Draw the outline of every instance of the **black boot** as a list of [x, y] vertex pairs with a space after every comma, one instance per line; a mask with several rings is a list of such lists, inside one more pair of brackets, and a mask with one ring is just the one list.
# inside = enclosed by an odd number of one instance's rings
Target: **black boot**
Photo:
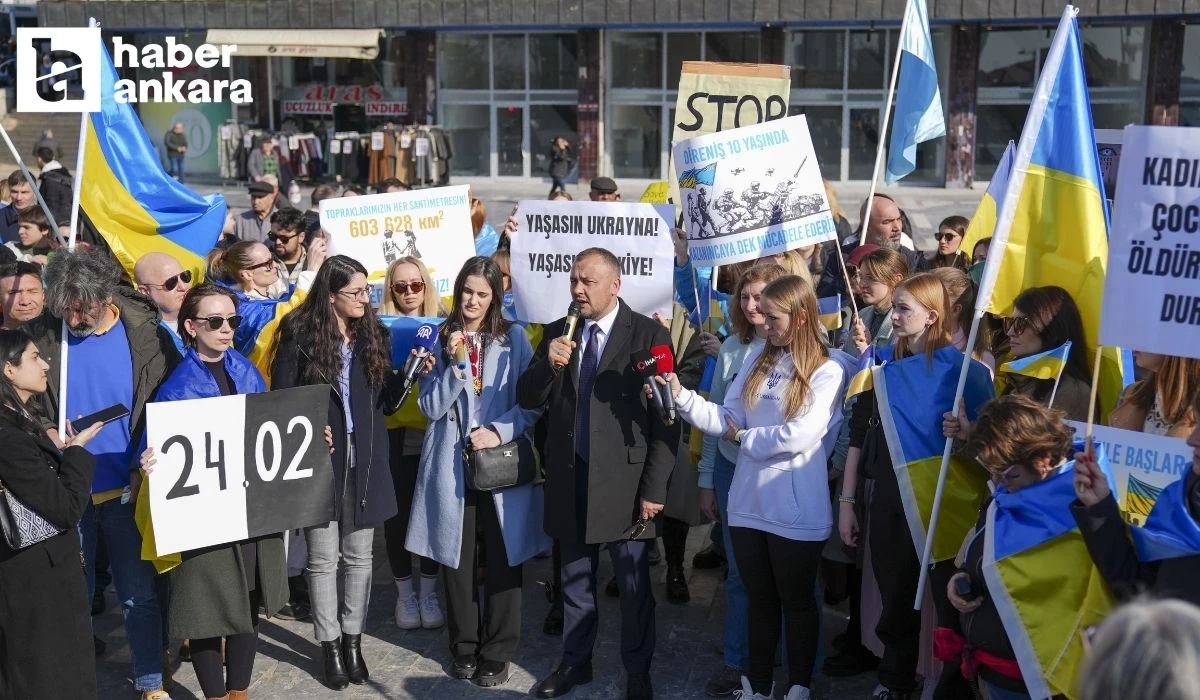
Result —
[[349, 679], [344, 665], [339, 640], [327, 642], [321, 642], [324, 658], [324, 682], [329, 688], [340, 691], [348, 687]]
[[341, 641], [341, 651], [347, 675], [350, 682], [356, 684], [365, 684], [370, 676], [361, 653], [361, 634], [351, 635], [343, 634]]
[[687, 604], [690, 600], [690, 593], [682, 564], [669, 563], [666, 579], [666, 593], [668, 602], [675, 604]]

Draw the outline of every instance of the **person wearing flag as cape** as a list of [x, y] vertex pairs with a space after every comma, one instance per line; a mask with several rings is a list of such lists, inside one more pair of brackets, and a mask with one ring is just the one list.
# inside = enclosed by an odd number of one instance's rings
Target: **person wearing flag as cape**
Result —
[[[879, 683], [872, 696], [875, 700], [908, 700], [920, 686], [916, 673], [919, 659], [921, 616], [913, 607], [920, 570], [918, 551], [922, 550], [945, 440], [941, 424], [942, 413], [951, 409], [964, 356], [953, 344], [948, 324], [950, 304], [943, 284], [928, 273], [914, 276], [895, 287], [891, 323], [897, 343], [874, 354], [877, 367], [870, 363], [854, 380], [850, 394], [860, 393], [850, 416], [850, 441], [840, 498], [839, 529], [842, 540], [850, 548], [861, 545], [859, 515], [865, 511], [871, 564], [880, 590], [882, 609], [876, 632], [885, 649], [878, 671]], [[934, 561], [951, 559], [975, 518], [985, 487], [982, 475], [970, 473], [961, 465], [953, 462], [941, 506], [941, 521], [935, 536]], [[991, 378], [983, 364], [971, 361], [964, 398], [967, 417], [977, 415], [981, 405], [992, 397]], [[859, 500], [870, 500], [861, 512], [855, 509]]]
[[[1193, 451], [1193, 462], [1183, 477], [1165, 488], [1156, 501], [1143, 527], [1129, 527], [1121, 516], [1115, 496], [1095, 459], [1083, 454], [1076, 455], [1074, 486], [1077, 498], [1070, 507], [1095, 565], [1118, 598], [1126, 599], [1146, 590], [1156, 596], [1182, 599], [1200, 606], [1200, 482], [1200, 428], [1195, 428], [1188, 437], [1187, 444]], [[1200, 394], [1192, 402], [1193, 411], [1200, 411]]]

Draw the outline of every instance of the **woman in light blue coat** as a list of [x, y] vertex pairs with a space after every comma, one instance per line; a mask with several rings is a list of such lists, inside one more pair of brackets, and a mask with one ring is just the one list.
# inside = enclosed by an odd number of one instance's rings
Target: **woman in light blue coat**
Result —
[[[466, 487], [462, 456], [464, 431], [470, 444], [464, 449], [486, 449], [517, 439], [534, 426], [540, 412], [520, 409], [516, 396], [516, 383], [534, 355], [525, 331], [502, 317], [503, 282], [500, 268], [488, 257], [475, 257], [465, 263], [454, 285], [454, 307], [440, 329], [435, 368], [422, 379], [418, 405], [430, 421], [425, 437], [405, 548], [444, 565], [453, 678], [472, 679], [485, 688], [502, 684], [509, 679], [509, 664], [518, 646], [521, 616], [521, 564], [551, 545], [543, 530], [543, 486], [533, 483], [491, 492], [477, 491]], [[476, 571], [481, 564], [485, 570], [483, 612], [477, 597]], [[461, 347], [468, 367], [460, 371], [454, 357]], [[477, 558], [477, 542], [482, 545], [483, 555]]]

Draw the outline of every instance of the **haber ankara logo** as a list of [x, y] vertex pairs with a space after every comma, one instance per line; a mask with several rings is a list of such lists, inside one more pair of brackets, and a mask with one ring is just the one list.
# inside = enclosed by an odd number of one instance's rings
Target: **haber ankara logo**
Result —
[[100, 68], [102, 42], [100, 28], [67, 28], [21, 27], [17, 29], [17, 112], [96, 112], [101, 109]]

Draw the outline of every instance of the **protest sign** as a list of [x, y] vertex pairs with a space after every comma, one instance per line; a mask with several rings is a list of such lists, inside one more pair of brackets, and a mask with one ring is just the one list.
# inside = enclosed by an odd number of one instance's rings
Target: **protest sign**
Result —
[[[1117, 490], [1114, 494], [1120, 508], [1129, 522], [1142, 525], [1163, 488], [1183, 477], [1193, 461], [1193, 451], [1182, 439], [1094, 425], [1093, 434], [1097, 444], [1103, 444], [1111, 465]], [[1086, 434], [1086, 425], [1080, 422], [1066, 421], [1080, 435]]]
[[643, 203], [656, 204], [668, 204], [669, 188], [667, 181], [656, 181], [650, 183], [645, 189], [640, 197], [639, 201]]
[[[694, 137], [786, 117], [791, 89], [790, 66], [786, 65], [684, 61], [681, 69], [672, 135], [672, 145]], [[677, 207], [683, 204], [679, 196], [677, 174], [681, 168], [671, 159], [668, 175], [668, 195]]]
[[802, 115], [690, 139], [674, 145], [674, 156], [681, 169], [678, 183], [684, 207], [684, 224], [694, 266], [709, 267], [753, 259], [836, 239], [837, 234], [805, 117]]
[[519, 320], [535, 323], [547, 323], [562, 317], [571, 300], [569, 277], [575, 254], [589, 248], [604, 248], [616, 256], [622, 269], [621, 297], [634, 311], [647, 315], [657, 312], [669, 319], [672, 313], [674, 254], [672, 239], [674, 212], [672, 206], [614, 202], [578, 202], [529, 200], [518, 202], [519, 230], [512, 239], [511, 274], [515, 305]]
[[322, 200], [320, 204], [320, 225], [328, 234], [331, 254], [343, 254], [358, 260], [368, 271], [368, 279], [373, 282], [381, 281], [391, 261], [408, 256], [420, 258], [428, 269], [439, 297], [451, 294], [453, 282], [465, 261], [475, 255], [467, 185]]
[[146, 415], [147, 444], [155, 450], [157, 464], [148, 479], [150, 509], [158, 556], [248, 539], [332, 521], [334, 514], [333, 470], [325, 437], [330, 386], [315, 385], [265, 393], [147, 404]]
[[1152, 126], [1130, 126], [1125, 129], [1119, 166], [1116, 199], [1109, 240], [1109, 252], [1099, 339], [1101, 345], [1125, 347], [1178, 356], [1200, 358], [1200, 246], [1192, 248], [1192, 237], [1200, 231], [1200, 129]]

